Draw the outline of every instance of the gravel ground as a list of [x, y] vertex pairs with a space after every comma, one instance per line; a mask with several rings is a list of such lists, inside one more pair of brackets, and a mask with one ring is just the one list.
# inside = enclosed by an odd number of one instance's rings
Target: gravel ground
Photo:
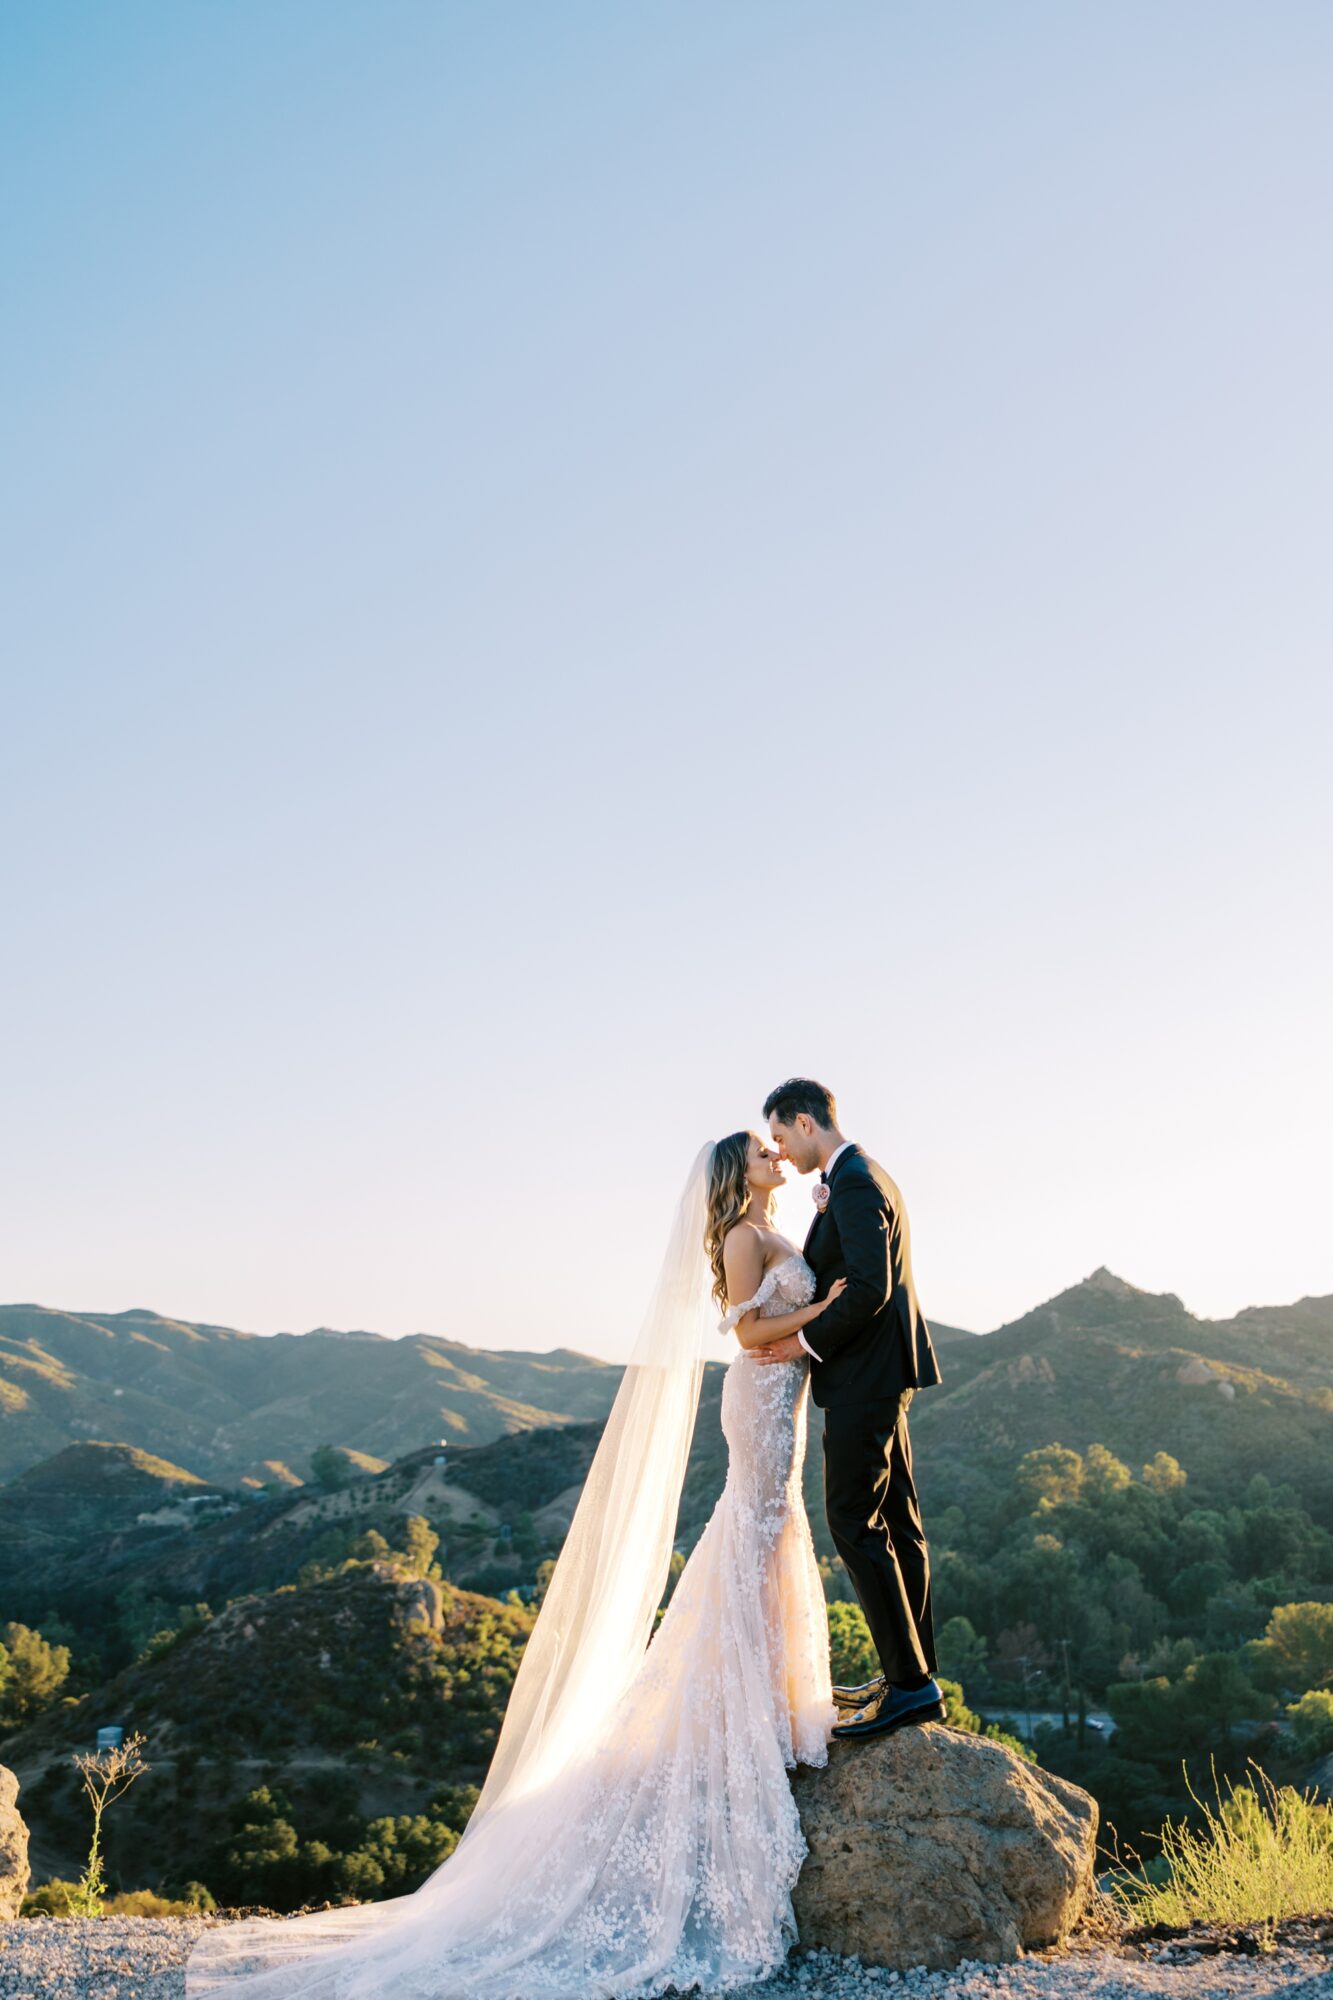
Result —
[[[821, 1953], [795, 1956], [781, 1975], [729, 1997], [735, 2000], [882, 2000], [895, 1991], [912, 2000], [1261, 2000], [1278, 1993], [1286, 2000], [1333, 2000], [1333, 1957], [1321, 1949], [1281, 1949], [1257, 1958], [1225, 1954], [1187, 1963], [1155, 1961], [1102, 1949], [1077, 1949], [1049, 1958], [1035, 1956], [1008, 1967], [966, 1965], [951, 1973], [894, 1975]], [[0, 1923], [0, 2000], [181, 2000], [184, 1990], [182, 1964], [202, 1924], [198, 1918], [32, 1919]]]

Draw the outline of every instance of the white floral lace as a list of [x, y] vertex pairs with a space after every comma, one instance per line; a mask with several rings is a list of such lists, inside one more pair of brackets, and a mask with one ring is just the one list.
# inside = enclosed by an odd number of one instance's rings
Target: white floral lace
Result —
[[[762, 1367], [738, 1350], [725, 1380], [720, 1414], [730, 1456], [726, 1486], [630, 1684], [607, 1688], [605, 1708], [582, 1757], [548, 1785], [498, 1809], [414, 1895], [297, 1921], [227, 1925], [205, 1932], [186, 1966], [187, 2000], [633, 2000], [701, 1985], [712, 1993], [762, 1978], [781, 1963], [796, 1937], [790, 1897], [807, 1850], [786, 1772], [798, 1761], [823, 1766], [833, 1719], [824, 1596], [801, 1494], [808, 1396], [808, 1360]], [[769, 1271], [754, 1298], [727, 1314], [731, 1324], [754, 1306], [770, 1317], [810, 1302], [816, 1281], [796, 1254]]]

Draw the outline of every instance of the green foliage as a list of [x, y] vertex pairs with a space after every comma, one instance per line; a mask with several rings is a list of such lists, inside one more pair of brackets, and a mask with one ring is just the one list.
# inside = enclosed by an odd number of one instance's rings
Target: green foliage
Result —
[[440, 1539], [425, 1518], [419, 1515], [407, 1516], [403, 1531], [401, 1564], [410, 1576], [440, 1578], [440, 1570], [434, 1559]]
[[1019, 1499], [1029, 1512], [1075, 1503], [1081, 1498], [1084, 1474], [1083, 1461], [1079, 1454], [1058, 1444], [1052, 1444], [1029, 1452], [1021, 1459], [1015, 1474], [1014, 1483]]
[[1333, 1685], [1333, 1602], [1280, 1603], [1273, 1611], [1263, 1637], [1249, 1648], [1250, 1658], [1267, 1685], [1284, 1688], [1292, 1692], [1298, 1689], [1326, 1689]]
[[1291, 1720], [1292, 1729], [1301, 1753], [1307, 1758], [1314, 1759], [1333, 1753], [1333, 1691], [1321, 1688], [1307, 1691], [1298, 1701], [1288, 1704], [1286, 1711]]
[[136, 1664], [143, 1665], [163, 1657], [191, 1632], [213, 1615], [208, 1604], [200, 1603], [190, 1607], [181, 1607], [178, 1622], [153, 1634], [138, 1657]]
[[150, 1769], [142, 1757], [144, 1739], [137, 1731], [116, 1747], [75, 1755], [73, 1760], [92, 1808], [93, 1823], [90, 1848], [84, 1872], [74, 1889], [74, 1914], [98, 1917], [103, 1911], [107, 1888], [104, 1871], [102, 1847], [102, 1825], [106, 1809], [129, 1790], [136, 1780]]
[[1187, 1475], [1177, 1459], [1167, 1452], [1159, 1450], [1142, 1469], [1142, 1478], [1145, 1486], [1160, 1497], [1165, 1497], [1182, 1490], [1187, 1482]]
[[[986, 1505], [928, 1513], [941, 1661], [979, 1703], [1057, 1712], [1064, 1726], [1038, 1728], [1040, 1761], [1095, 1793], [1107, 1820], [1150, 1842], [1169, 1814], [1192, 1810], [1181, 1767], [1214, 1759], [1228, 1775], [1261, 1754], [1281, 1779], [1300, 1774], [1283, 1760], [1322, 1738], [1320, 1713], [1308, 1705], [1289, 1739], [1271, 1734], [1276, 1695], [1288, 1704], [1329, 1685], [1333, 1670], [1333, 1538], [1288, 1487], [1257, 1474], [1221, 1505], [1198, 1499], [1178, 1459], [1159, 1451], [1134, 1475], [1120, 1456], [1096, 1446], [1080, 1453], [1055, 1444], [1025, 1453], [1007, 1490], [992, 1490]], [[1081, 1718], [1102, 1703], [1111, 1710], [1115, 1738], [1097, 1735]], [[978, 1658], [968, 1633], [990, 1641]]]
[[946, 1621], [937, 1635], [937, 1650], [941, 1671], [956, 1681], [968, 1681], [983, 1670], [989, 1648], [986, 1638], [978, 1634], [969, 1618], [956, 1616]]
[[1017, 1736], [996, 1723], [986, 1723], [966, 1705], [962, 1686], [941, 1674], [937, 1678], [944, 1698], [945, 1722], [952, 1727], [968, 1733], [978, 1734], [1003, 1745], [1025, 1760], [1034, 1764], [1038, 1761], [1032, 1749]]
[[53, 1704], [68, 1679], [71, 1655], [68, 1646], [49, 1644], [40, 1633], [23, 1624], [10, 1622], [2, 1627], [3, 1641], [0, 1645], [0, 1726], [14, 1727], [28, 1720]]
[[880, 1665], [863, 1611], [857, 1602], [837, 1602], [827, 1606], [830, 1643], [830, 1667], [834, 1685], [859, 1686], [872, 1679], [880, 1672]]
[[[411, 1892], [455, 1849], [462, 1825], [449, 1823], [441, 1809], [447, 1802], [465, 1825], [475, 1792], [434, 1799], [426, 1813], [378, 1816], [359, 1826], [326, 1800], [324, 1813], [312, 1796], [297, 1807], [288, 1791], [264, 1786], [250, 1792], [235, 1810], [232, 1824], [216, 1845], [211, 1861], [212, 1877], [226, 1901], [283, 1910], [318, 1901], [362, 1901]], [[323, 1833], [297, 1831], [305, 1820], [323, 1826]]]
[[1202, 1816], [1202, 1826], [1168, 1820], [1160, 1832], [1161, 1866], [1150, 1875], [1131, 1857], [1118, 1868], [1110, 1887], [1128, 1916], [1137, 1923], [1192, 1924], [1274, 1924], [1282, 1918], [1327, 1910], [1333, 1903], [1333, 1811], [1290, 1786], [1276, 1787], [1258, 1767], [1249, 1783], [1215, 1788], [1214, 1802], [1193, 1799]]
[[55, 1878], [29, 1892], [23, 1899], [20, 1914], [24, 1916], [68, 1916], [76, 1914], [76, 1902], [79, 1898], [79, 1884], [67, 1879]]
[[1214, 1652], [1190, 1663], [1177, 1681], [1163, 1675], [1137, 1682], [1114, 1684], [1107, 1690], [1107, 1701], [1116, 1722], [1123, 1751], [1130, 1756], [1178, 1761], [1180, 1754], [1224, 1750], [1240, 1722], [1266, 1719], [1275, 1709], [1272, 1697], [1260, 1692], [1248, 1678], [1238, 1656]]
[[331, 1493], [342, 1491], [352, 1484], [355, 1475], [353, 1465], [344, 1451], [330, 1444], [322, 1444], [311, 1450], [309, 1462], [311, 1479], [321, 1490]]
[[[179, 1897], [166, 1895], [150, 1889], [120, 1892], [102, 1897], [99, 1913], [103, 1915], [123, 1915], [154, 1918], [195, 1914], [216, 1909], [216, 1900], [202, 1883], [189, 1883]], [[20, 1913], [23, 1917], [42, 1916], [75, 1916], [88, 1913], [86, 1892], [84, 1884], [57, 1877], [31, 1891], [23, 1898]]]
[[340, 1882], [346, 1893], [357, 1898], [408, 1893], [428, 1877], [455, 1848], [460, 1835], [451, 1827], [424, 1814], [380, 1817], [369, 1822], [360, 1845], [347, 1856], [340, 1869]]
[[286, 1815], [290, 1809], [285, 1796], [264, 1785], [247, 1794], [238, 1823], [213, 1856], [210, 1874], [226, 1902], [291, 1908], [318, 1896], [328, 1885], [327, 1849], [314, 1856], [309, 1849], [303, 1857], [296, 1829]]
[[1130, 1487], [1133, 1477], [1129, 1467], [1121, 1461], [1103, 1445], [1094, 1443], [1086, 1451], [1083, 1458], [1083, 1477], [1081, 1497], [1093, 1506], [1124, 1492]]

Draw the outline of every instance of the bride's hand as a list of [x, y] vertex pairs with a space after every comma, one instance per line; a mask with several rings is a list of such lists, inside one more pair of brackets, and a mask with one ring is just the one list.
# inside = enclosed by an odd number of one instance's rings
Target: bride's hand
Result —
[[819, 1311], [821, 1313], [846, 1290], [847, 1284], [846, 1278], [840, 1278], [834, 1282], [824, 1300], [820, 1302]]

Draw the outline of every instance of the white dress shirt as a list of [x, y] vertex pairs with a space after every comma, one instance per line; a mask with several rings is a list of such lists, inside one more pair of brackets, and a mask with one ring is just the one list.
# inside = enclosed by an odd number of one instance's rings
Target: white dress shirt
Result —
[[[823, 1179], [826, 1183], [834, 1164], [844, 1151], [849, 1149], [855, 1142], [845, 1141], [832, 1153], [822, 1170]], [[821, 1359], [806, 1340], [804, 1330], [798, 1328], [796, 1336], [800, 1345], [811, 1358], [817, 1361]]]

